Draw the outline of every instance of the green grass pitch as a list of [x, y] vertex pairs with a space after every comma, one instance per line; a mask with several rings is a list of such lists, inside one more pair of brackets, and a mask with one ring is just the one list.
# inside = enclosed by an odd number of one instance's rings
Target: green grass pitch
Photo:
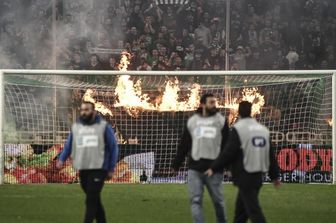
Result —
[[[184, 223], [191, 222], [187, 191], [187, 185], [165, 184], [161, 185], [105, 185], [102, 195], [108, 222], [119, 223], [172, 223]], [[7, 223], [33, 222], [38, 223], [69, 223], [82, 222], [84, 207], [84, 195], [78, 185], [47, 184], [49, 185], [8, 185], [0, 186], [0, 222]], [[260, 195], [261, 204], [268, 222], [273, 223], [316, 223], [323, 222], [327, 223], [336, 222], [336, 186], [328, 185], [313, 185], [285, 184], [278, 190], [274, 189], [272, 185], [264, 185]], [[237, 190], [234, 186], [224, 184], [224, 194], [229, 221], [232, 222], [235, 198]], [[214, 211], [207, 191], [204, 202], [204, 209], [207, 222], [211, 223], [215, 222]]]

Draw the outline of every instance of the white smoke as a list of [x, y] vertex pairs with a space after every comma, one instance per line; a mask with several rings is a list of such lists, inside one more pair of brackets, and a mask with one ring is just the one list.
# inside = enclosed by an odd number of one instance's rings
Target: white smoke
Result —
[[[85, 50], [85, 44], [86, 40], [90, 40], [93, 45], [97, 46], [102, 40], [106, 36], [112, 37], [113, 42], [123, 38], [119, 17], [120, 10], [109, 10], [113, 13], [108, 12], [109, 6], [114, 6], [117, 1], [110, 1], [104, 0], [100, 1], [90, 0], [55, 0], [57, 3], [56, 12], [57, 10], [56, 30], [55, 34], [57, 42], [53, 42], [52, 16], [53, 0], [4, 0], [0, 2], [0, 23], [1, 27], [0, 36], [0, 68], [32, 68], [46, 69], [53, 68], [53, 62], [55, 58], [72, 56], [70, 50], [80, 47], [80, 51]], [[105, 30], [102, 24], [107, 21], [111, 23], [109, 32]], [[55, 53], [53, 53], [53, 47], [55, 43]], [[59, 14], [63, 10], [63, 15]], [[107, 19], [112, 17], [112, 21]]]

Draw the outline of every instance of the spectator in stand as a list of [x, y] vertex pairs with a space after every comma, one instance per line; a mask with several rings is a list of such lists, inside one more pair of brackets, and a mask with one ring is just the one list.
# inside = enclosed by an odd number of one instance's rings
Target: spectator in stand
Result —
[[193, 62], [192, 66], [192, 70], [201, 70], [203, 69], [202, 54], [203, 51], [198, 49], [198, 50], [195, 51], [194, 61]]
[[210, 27], [211, 25], [211, 20], [210, 16], [208, 12], [204, 12], [203, 15], [203, 22], [206, 27]]
[[172, 70], [178, 71], [179, 70], [184, 70], [185, 67], [182, 61], [182, 58], [181, 57], [177, 55], [175, 58], [175, 59], [172, 65]]
[[190, 44], [189, 47], [186, 48], [186, 51], [184, 59], [185, 64], [185, 68], [186, 70], [190, 70], [192, 69], [192, 65], [194, 60], [194, 45], [192, 44]]
[[139, 5], [135, 5], [131, 14], [129, 18], [128, 27], [134, 27], [139, 30], [143, 30], [144, 26], [143, 20], [143, 16], [140, 10], [140, 6]]
[[252, 24], [248, 27], [250, 28], [246, 31], [244, 38], [244, 41], [252, 47], [258, 47], [259, 43], [258, 45], [258, 33], [256, 29], [254, 24]]
[[235, 20], [233, 19], [231, 27], [230, 36], [231, 42], [232, 42], [231, 46], [235, 48], [236, 47], [243, 44], [243, 35], [242, 24], [239, 20]]
[[112, 56], [110, 56], [108, 60], [108, 63], [106, 67], [104, 68], [107, 70], [118, 70], [118, 66], [117, 62], [116, 57]]
[[97, 47], [100, 48], [108, 49], [111, 48], [111, 44], [109, 40], [109, 38], [108, 38], [106, 33], [102, 31], [103, 32], [99, 32], [98, 38], [98, 42]]
[[247, 48], [245, 50], [243, 46], [238, 46], [237, 49], [236, 53], [232, 57], [235, 63], [236, 63], [240, 70], [246, 70], [246, 58], [250, 56], [251, 55], [251, 51], [249, 47], [245, 47]]
[[262, 68], [262, 61], [260, 56], [260, 52], [256, 49], [254, 49], [252, 53], [252, 56], [251, 57], [247, 59], [247, 70], [261, 70]]
[[148, 59], [150, 64], [154, 64], [152, 63], [156, 62], [156, 65], [159, 59], [159, 53], [157, 49], [153, 49], [151, 52], [151, 53]]
[[208, 57], [208, 60], [212, 68], [213, 68], [213, 67], [218, 61], [219, 60], [218, 51], [216, 48], [211, 48], [210, 51], [210, 53]]
[[163, 70], [161, 71], [167, 70], [167, 67], [165, 63], [163, 62], [158, 62], [157, 69], [158, 70]]
[[143, 59], [142, 57], [141, 61], [141, 65], [137, 67], [137, 70], [145, 71], [149, 71], [152, 70], [151, 66], [149, 64], [144, 57]]
[[153, 21], [151, 16], [146, 16], [145, 20], [144, 33], [151, 34], [149, 35], [153, 35], [157, 32], [156, 31], [154, 27], [153, 24], [152, 20]]
[[[276, 63], [277, 63], [279, 67], [279, 69], [286, 70], [290, 69], [289, 68], [289, 64], [288, 61], [284, 55], [283, 56], [283, 52], [282, 50], [278, 50], [277, 55], [277, 57], [275, 61], [273, 62]], [[300, 61], [300, 56], [299, 59]]]
[[251, 25], [255, 25], [253, 26], [259, 27], [261, 20], [260, 16], [256, 14], [254, 6], [252, 4], [248, 4], [247, 6], [247, 10], [246, 23], [249, 23]]
[[145, 15], [149, 15], [153, 17], [155, 21], [160, 22], [161, 22], [162, 18], [163, 11], [162, 11], [158, 5], [157, 6], [156, 0], [149, 0], [147, 5], [145, 6], [144, 13]]
[[100, 70], [102, 69], [102, 65], [100, 61], [99, 60], [98, 56], [95, 54], [94, 54], [90, 56], [90, 60], [89, 64], [87, 68], [87, 70]]
[[73, 55], [72, 66], [74, 70], [81, 70], [85, 69], [85, 64], [81, 57], [81, 54], [79, 53], [74, 53]]
[[198, 24], [200, 25], [195, 29], [195, 46], [198, 48], [205, 48], [205, 49], [209, 48], [209, 47], [211, 40], [211, 34], [210, 29], [205, 26], [204, 21], [202, 21]]
[[234, 70], [232, 71], [236, 70], [240, 70], [239, 65], [237, 62], [233, 62], [231, 68], [231, 70]]
[[159, 50], [159, 52], [160, 56], [161, 56], [165, 59], [169, 58], [168, 57], [167, 47], [163, 46], [161, 46]]
[[226, 54], [226, 50], [221, 48], [220, 50], [219, 48], [219, 57], [218, 64], [223, 71], [225, 68]]
[[329, 69], [329, 66], [327, 61], [325, 60], [324, 59], [321, 63], [321, 69]]
[[159, 44], [166, 46], [167, 44], [168, 46], [168, 40], [165, 39], [163, 34], [164, 33], [160, 32], [159, 31], [157, 40], [154, 41], [154, 47], [155, 45], [158, 50], [161, 48], [156, 45]]
[[334, 54], [329, 54], [327, 58], [328, 69], [336, 69], [336, 62]]
[[135, 41], [137, 41], [139, 38], [139, 36], [137, 28], [134, 26], [132, 27], [131, 27], [129, 32], [126, 38], [126, 41], [132, 43]]
[[290, 48], [290, 49], [286, 57], [287, 61], [288, 59], [289, 68], [290, 70], [294, 70], [296, 68], [296, 64], [299, 60], [299, 56], [297, 52], [296, 52], [294, 48]]
[[210, 29], [211, 33], [211, 36], [217, 36], [221, 39], [224, 39], [225, 35], [224, 26], [223, 28], [221, 24], [220, 23], [220, 18], [216, 17], [214, 17], [211, 21]]
[[163, 13], [162, 20], [162, 24], [170, 31], [175, 31], [176, 29], [176, 15], [173, 10], [171, 6], [168, 6], [166, 12]]
[[181, 45], [185, 48], [189, 46], [194, 42], [194, 39], [193, 39], [191, 34], [189, 33], [187, 29], [183, 29], [182, 32], [181, 41]]

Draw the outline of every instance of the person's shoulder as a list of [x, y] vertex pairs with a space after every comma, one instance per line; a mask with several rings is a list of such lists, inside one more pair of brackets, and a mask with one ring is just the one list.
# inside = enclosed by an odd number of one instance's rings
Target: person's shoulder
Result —
[[190, 116], [187, 121], [187, 125], [191, 125], [189, 124], [191, 123], [198, 119], [200, 116], [196, 111], [195, 113]]
[[219, 119], [220, 118], [225, 119], [225, 117], [221, 112], [217, 112], [216, 115]]
[[78, 118], [73, 122], [72, 127], [77, 126], [83, 124], [82, 120], [80, 119], [82, 118]]
[[261, 128], [265, 130], [263, 131], [269, 132], [269, 130], [267, 126], [259, 122], [258, 123], [261, 127]]
[[219, 119], [220, 123], [224, 124], [226, 120], [226, 118], [221, 112], [217, 112], [215, 116], [216, 116], [217, 119]]
[[110, 125], [107, 120], [105, 120], [102, 116], [98, 115], [97, 114], [95, 122], [98, 123], [108, 126]]
[[239, 128], [245, 125], [245, 120], [243, 119], [239, 119], [233, 124], [232, 128], [238, 129]]
[[253, 122], [253, 126], [251, 127], [255, 126], [254, 127], [262, 130], [266, 132], [269, 132], [269, 129], [266, 127], [268, 126], [266, 126], [254, 118], [252, 118]]
[[198, 118], [199, 114], [197, 113], [192, 114], [188, 119], [188, 122], [192, 121]]

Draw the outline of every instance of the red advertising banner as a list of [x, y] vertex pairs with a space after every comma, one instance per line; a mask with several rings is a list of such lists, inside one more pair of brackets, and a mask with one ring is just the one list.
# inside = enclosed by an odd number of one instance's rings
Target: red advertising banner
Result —
[[328, 145], [297, 144], [299, 145], [290, 146], [283, 148], [278, 149], [276, 154], [276, 158], [281, 172], [280, 177], [283, 182], [303, 182], [310, 183], [308, 182], [321, 183], [332, 183], [332, 147]]

